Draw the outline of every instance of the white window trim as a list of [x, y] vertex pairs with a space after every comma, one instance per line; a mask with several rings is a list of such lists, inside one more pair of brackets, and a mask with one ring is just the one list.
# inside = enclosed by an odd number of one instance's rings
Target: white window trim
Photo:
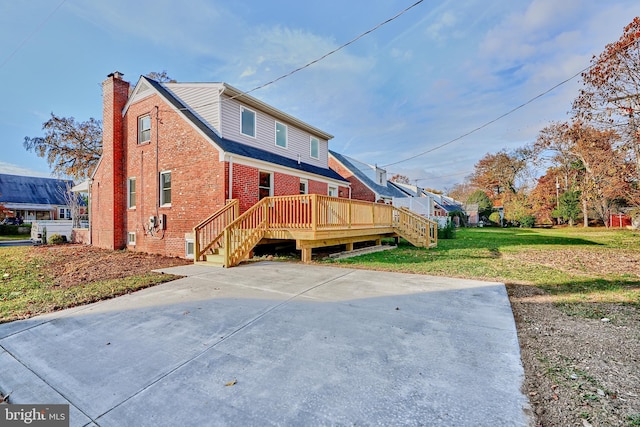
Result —
[[136, 190], [136, 196], [134, 199], [134, 203], [132, 206], [131, 203], [131, 192], [130, 194], [131, 188], [131, 181], [136, 182], [136, 178], [134, 177], [129, 177], [127, 180], [127, 208], [130, 209], [136, 209], [137, 203], [137, 187]]
[[309, 183], [307, 179], [302, 179], [301, 177], [300, 181], [300, 185], [304, 184], [305, 190], [305, 192], [299, 194], [308, 194], [308, 189]]
[[339, 193], [338, 192], [338, 187], [329, 185], [331, 186], [328, 186], [328, 195], [331, 196], [332, 191], [331, 191], [332, 189], [335, 190], [335, 195], [332, 197], [338, 197]]
[[[145, 114], [143, 115], [138, 117], [137, 130], [138, 134], [137, 138], [137, 142], [138, 144], [142, 144], [147, 143], [151, 141], [151, 118], [150, 114]], [[149, 130], [149, 135], [148, 139], [142, 140], [141, 139], [141, 135], [143, 131], [142, 127], [141, 127], [143, 119], [148, 117], [149, 119], [149, 125], [148, 132]]]
[[[274, 173], [271, 171], [263, 170], [259, 170], [258, 175], [259, 177], [261, 173], [265, 173], [269, 174], [269, 196], [267, 197], [273, 197], [274, 189]], [[260, 187], [260, 181], [259, 179], [258, 186], [258, 196], [259, 198], [260, 189], [264, 187]]]
[[[288, 125], [282, 122], [276, 121], [275, 120], [274, 131], [275, 134], [274, 141], [275, 146], [280, 148], [287, 149], [288, 147]], [[280, 125], [284, 127], [284, 141], [285, 145], [279, 145], [278, 142], [278, 125]]]
[[[159, 193], [159, 203], [161, 207], [169, 207], [171, 206], [171, 202], [167, 203], [164, 202], [162, 183], [162, 176], [166, 174], [171, 174], [171, 171], [161, 171], [158, 177]], [[173, 187], [173, 179], [171, 182], [171, 187], [169, 187], [170, 192], [171, 191]]]
[[[320, 140], [317, 138], [313, 136], [310, 136], [310, 149], [309, 154], [311, 158], [315, 159], [319, 159], [320, 151]], [[313, 156], [313, 141], [315, 140], [317, 144], [317, 156]]]
[[[257, 138], [257, 112], [253, 110], [243, 106], [240, 106], [240, 124], [239, 122], [240, 127], [239, 131], [241, 135], [246, 136], [252, 138]], [[253, 113], [253, 131], [254, 135], [250, 135], [243, 132], [243, 122], [242, 117], [244, 109], [245, 110]]]
[[128, 232], [127, 239], [127, 245], [130, 246], [135, 246], [136, 244], [136, 233], [134, 232]]

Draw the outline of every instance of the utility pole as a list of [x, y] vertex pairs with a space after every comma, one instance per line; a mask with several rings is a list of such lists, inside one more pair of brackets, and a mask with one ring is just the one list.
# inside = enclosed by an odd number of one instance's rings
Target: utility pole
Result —
[[[560, 186], [558, 178], [558, 176], [556, 176], [556, 199], [557, 211], [559, 215], [559, 190]], [[558, 226], [560, 222], [560, 217], [558, 215]]]

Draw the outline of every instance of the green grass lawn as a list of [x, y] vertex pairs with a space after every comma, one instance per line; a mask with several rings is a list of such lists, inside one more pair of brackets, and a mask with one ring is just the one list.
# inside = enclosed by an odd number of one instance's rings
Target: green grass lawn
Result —
[[396, 249], [331, 262], [366, 268], [403, 272], [489, 280], [515, 284], [535, 285], [555, 296], [557, 302], [621, 302], [640, 305], [640, 233], [628, 230], [609, 230], [601, 228], [586, 229], [577, 227], [556, 229], [478, 228], [458, 229], [455, 239], [439, 240], [437, 248], [429, 250], [414, 247], [403, 242]]

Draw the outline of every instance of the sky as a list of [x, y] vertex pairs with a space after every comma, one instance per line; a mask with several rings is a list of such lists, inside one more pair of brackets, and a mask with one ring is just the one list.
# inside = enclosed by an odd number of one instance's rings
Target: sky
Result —
[[[386, 169], [389, 176], [403, 174], [420, 186], [443, 190], [464, 181], [484, 154], [516, 149], [534, 141], [541, 129], [553, 122], [566, 120], [581, 83], [579, 76], [494, 123], [483, 126], [587, 68], [592, 57], [620, 38], [624, 27], [640, 14], [640, 3], [636, 0], [425, 0], [400, 16], [325, 59], [275, 83], [255, 91], [251, 95], [335, 136], [328, 144], [331, 150]], [[123, 73], [134, 85], [140, 75], [165, 70], [177, 82], [226, 82], [246, 92], [273, 80], [328, 53], [413, 5], [417, 0], [292, 1], [276, 0], [197, 0], [183, 1], [161, 0], [24, 0], [0, 2], [0, 173], [41, 176], [51, 176], [48, 162], [23, 148], [24, 137], [43, 136], [42, 125], [52, 113], [82, 121], [102, 118], [101, 82], [114, 70]], [[460, 138], [478, 127], [482, 129]]]

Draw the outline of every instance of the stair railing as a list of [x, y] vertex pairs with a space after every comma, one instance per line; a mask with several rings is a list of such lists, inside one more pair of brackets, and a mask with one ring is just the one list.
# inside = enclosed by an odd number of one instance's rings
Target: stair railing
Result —
[[194, 227], [194, 257], [195, 261], [200, 261], [204, 260], [204, 255], [210, 250], [217, 248], [222, 248], [224, 244], [223, 238], [225, 228], [238, 217], [239, 203], [238, 199], [227, 200], [227, 204]]

